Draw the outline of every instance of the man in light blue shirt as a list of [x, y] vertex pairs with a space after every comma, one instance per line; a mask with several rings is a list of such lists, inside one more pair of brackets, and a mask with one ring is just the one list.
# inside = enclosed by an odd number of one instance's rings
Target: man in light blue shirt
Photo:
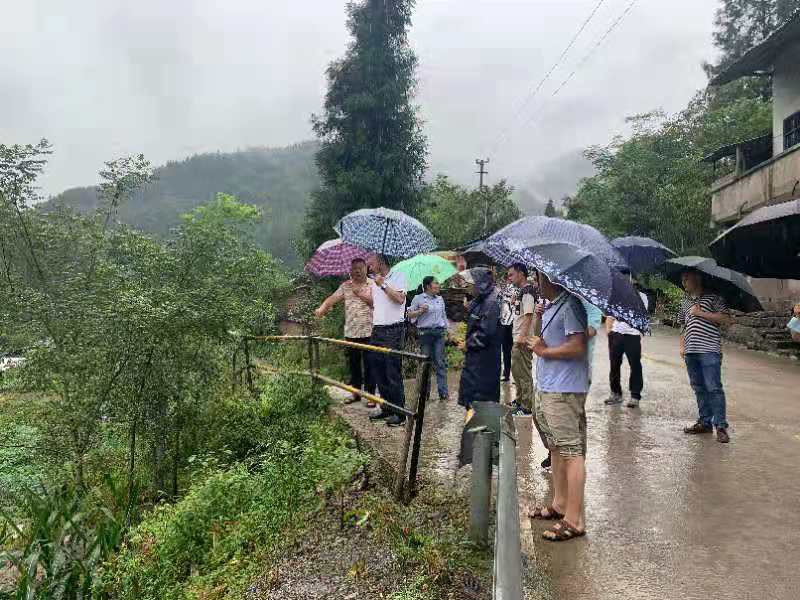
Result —
[[550, 303], [541, 317], [541, 325], [534, 323], [534, 330], [540, 334], [529, 341], [530, 348], [537, 356], [537, 386], [534, 405], [534, 417], [552, 455], [553, 481], [553, 498], [551, 504], [537, 508], [530, 514], [531, 518], [558, 521], [542, 535], [548, 541], [566, 541], [585, 535], [584, 506], [586, 439], [586, 421], [585, 404], [589, 386], [589, 365], [587, 351], [587, 314], [580, 300], [560, 286], [553, 284], [543, 273], [537, 272], [540, 294]]
[[428, 276], [423, 279], [423, 293], [415, 296], [407, 314], [412, 323], [416, 324], [419, 334], [419, 339], [422, 352], [430, 357], [436, 370], [437, 386], [440, 399], [446, 401], [449, 397], [447, 374], [448, 367], [446, 358], [445, 347], [447, 335], [447, 320], [444, 300], [440, 293], [440, 285], [433, 276]]

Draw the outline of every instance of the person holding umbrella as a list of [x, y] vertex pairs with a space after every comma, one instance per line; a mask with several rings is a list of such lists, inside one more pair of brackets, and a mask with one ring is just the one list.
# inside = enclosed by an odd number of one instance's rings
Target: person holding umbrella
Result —
[[540, 335], [531, 338], [527, 345], [537, 356], [537, 386], [535, 403], [535, 420], [543, 435], [551, 452], [553, 476], [553, 499], [550, 505], [536, 509], [530, 515], [532, 519], [557, 520], [556, 524], [543, 533], [543, 537], [549, 541], [565, 541], [585, 535], [585, 524], [583, 511], [586, 474], [585, 463], [587, 440], [585, 404], [589, 388], [589, 370], [587, 328], [587, 314], [580, 300], [562, 287], [553, 283], [543, 272], [537, 272], [539, 292], [549, 303], [542, 314]]
[[529, 271], [526, 265], [522, 263], [513, 263], [509, 269], [511, 283], [517, 288], [517, 294], [513, 307], [513, 346], [511, 360], [512, 369], [516, 390], [515, 410], [513, 414], [528, 415], [532, 414], [533, 408], [533, 396], [532, 353], [527, 344], [529, 338], [533, 333], [533, 322], [537, 299], [535, 290], [528, 280]]
[[[374, 276], [370, 281], [370, 289], [358, 291], [358, 296], [373, 307], [373, 324], [370, 344], [395, 350], [403, 350], [405, 342], [405, 307], [407, 286], [405, 276], [401, 273], [391, 272], [388, 259], [383, 255], [371, 255], [368, 260], [368, 265]], [[405, 396], [402, 372], [402, 362], [399, 356], [377, 352], [371, 352], [370, 357], [371, 369], [381, 395], [386, 401], [401, 407], [405, 406]], [[372, 421], [386, 419], [387, 426], [394, 427], [404, 424], [405, 415], [395, 414], [381, 407], [380, 411], [369, 416]]]
[[[373, 322], [372, 295], [367, 274], [367, 266], [364, 258], [355, 258], [351, 260], [350, 279], [344, 283], [315, 310], [315, 316], [320, 320], [338, 303], [344, 301], [345, 313], [344, 335], [347, 341], [364, 344], [369, 343], [372, 332]], [[359, 390], [363, 388], [366, 392], [374, 394], [377, 388], [372, 374], [368, 353], [360, 349], [348, 348], [350, 376], [350, 385]], [[354, 393], [347, 403], [358, 402], [359, 396]]]
[[693, 269], [687, 269], [680, 275], [685, 292], [678, 319], [682, 327], [680, 342], [680, 353], [686, 364], [689, 379], [696, 396], [699, 416], [697, 421], [683, 430], [688, 434], [699, 434], [712, 433], [715, 426], [717, 439], [721, 444], [730, 442], [726, 417], [726, 398], [721, 378], [722, 355], [721, 350], [721, 330], [732, 323], [727, 304], [721, 296], [708, 288], [703, 274]]
[[445, 349], [448, 328], [444, 298], [440, 294], [441, 286], [434, 276], [426, 276], [422, 281], [423, 293], [415, 296], [407, 314], [412, 323], [416, 324], [419, 334], [420, 345], [423, 353], [430, 357], [436, 370], [437, 386], [440, 400], [446, 401], [449, 397], [447, 374], [448, 367]]

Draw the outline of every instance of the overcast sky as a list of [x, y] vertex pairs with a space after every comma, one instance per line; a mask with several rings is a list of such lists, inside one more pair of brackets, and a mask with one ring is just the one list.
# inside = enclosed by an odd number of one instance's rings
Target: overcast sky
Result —
[[[280, 146], [311, 138], [310, 114], [319, 110], [325, 90], [324, 68], [344, 51], [348, 39], [342, 0], [0, 0], [0, 142], [25, 144], [47, 136], [56, 149], [42, 184], [45, 193], [56, 193], [70, 186], [93, 184], [104, 160], [141, 151], [156, 164], [204, 151], [231, 150], [257, 145]], [[659, 108], [678, 111], [705, 81], [700, 62], [712, 58], [711, 29], [716, 0], [639, 0], [625, 19], [555, 98], [551, 95], [628, 5], [630, 0], [606, 0], [564, 61], [532, 102], [522, 102], [558, 57], [599, 0], [418, 0], [410, 38], [420, 60], [418, 101], [429, 137], [431, 169], [471, 182], [477, 156], [490, 155], [490, 182], [504, 176], [520, 186], [557, 156], [593, 144], [604, 143], [625, 130], [624, 116]]]

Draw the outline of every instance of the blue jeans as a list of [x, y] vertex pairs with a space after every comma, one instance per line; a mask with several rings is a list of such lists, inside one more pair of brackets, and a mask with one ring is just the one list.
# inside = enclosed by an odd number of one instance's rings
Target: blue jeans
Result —
[[728, 428], [726, 417], [726, 399], [721, 379], [721, 371], [722, 355], [715, 353], [686, 353], [685, 358], [690, 383], [695, 393], [698, 406], [700, 422], [706, 426], [715, 426], [719, 428]]
[[424, 329], [419, 331], [419, 341], [422, 353], [430, 357], [436, 372], [437, 386], [440, 399], [449, 396], [447, 377], [447, 371], [448, 367], [445, 350], [446, 334], [446, 330], [442, 328], [436, 328], [434, 329]]

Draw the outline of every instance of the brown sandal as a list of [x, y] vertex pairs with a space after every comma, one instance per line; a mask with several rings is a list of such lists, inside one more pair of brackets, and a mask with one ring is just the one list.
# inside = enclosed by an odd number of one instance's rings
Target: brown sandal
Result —
[[555, 542], [567, 541], [576, 538], [582, 537], [586, 535], [586, 531], [581, 531], [572, 526], [563, 519], [562, 519], [549, 529], [543, 532], [542, 536], [545, 540]]
[[[552, 505], [548, 505], [544, 507], [536, 507], [533, 512], [528, 513], [529, 518], [536, 520], [551, 520], [558, 521], [564, 518], [564, 514], [560, 513], [554, 509]], [[546, 510], [547, 514], [544, 514]]]

